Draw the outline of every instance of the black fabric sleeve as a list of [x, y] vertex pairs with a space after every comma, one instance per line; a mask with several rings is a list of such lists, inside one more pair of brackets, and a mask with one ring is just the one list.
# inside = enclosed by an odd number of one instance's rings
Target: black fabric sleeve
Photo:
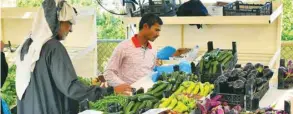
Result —
[[106, 88], [102, 88], [95, 86], [89, 87], [83, 84], [78, 80], [77, 75], [75, 71], [69, 56], [65, 48], [61, 43], [60, 45], [55, 48], [51, 53], [51, 57], [50, 62], [51, 63], [50, 68], [54, 82], [59, 90], [68, 97], [69, 97], [75, 100], [82, 101], [87, 99], [90, 101], [94, 101], [100, 99], [104, 96], [107, 95], [112, 94], [114, 90], [113, 87]]

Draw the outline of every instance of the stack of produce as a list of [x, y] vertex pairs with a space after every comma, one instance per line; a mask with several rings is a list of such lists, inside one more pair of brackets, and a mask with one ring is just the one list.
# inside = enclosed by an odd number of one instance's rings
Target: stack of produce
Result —
[[146, 93], [145, 94], [143, 89], [136, 90], [135, 95], [128, 97], [128, 100], [126, 104], [124, 105], [123, 110], [119, 110], [119, 111], [123, 111], [124, 113], [131, 114], [139, 114], [144, 112], [150, 109], [153, 109], [155, 104], [159, 105], [159, 101], [164, 97], [168, 97], [179, 88], [182, 82], [192, 80], [192, 81], [196, 81], [197, 80], [197, 76], [193, 75], [188, 75], [184, 73], [180, 72], [173, 72], [173, 73], [166, 75], [168, 74], [163, 73], [160, 80], [155, 84], [154, 84], [152, 88], [148, 89]]
[[187, 81], [185, 80], [192, 81], [198, 81], [198, 76], [193, 74], [187, 74], [183, 72], [175, 71], [177, 72], [169, 73], [171, 74], [163, 73], [162, 74], [158, 80], [160, 81], [164, 81], [172, 83], [181, 83], [183, 81]]
[[222, 102], [219, 100], [223, 97], [220, 95], [218, 95], [210, 99], [206, 98], [206, 102], [203, 104], [199, 104], [200, 109], [202, 113], [215, 114], [238, 114], [242, 111], [242, 107], [238, 104], [239, 105], [233, 105], [229, 104], [229, 101], [226, 101]]
[[252, 91], [252, 93], [255, 93], [267, 87], [265, 85], [269, 86], [268, 85], [268, 83], [267, 83], [271, 78], [273, 75], [273, 71], [267, 67], [259, 63], [258, 63], [254, 65], [251, 63], [247, 63], [245, 67], [241, 68], [243, 67], [235, 68], [234, 70], [230, 70], [226, 72], [222, 75], [217, 78], [214, 83], [218, 85], [219, 89], [220, 90], [216, 92], [223, 93], [242, 94], [249, 93], [247, 92]]
[[[285, 65], [285, 60], [283, 60], [284, 64], [284, 66], [280, 66], [279, 71], [279, 84], [278, 88], [282, 89], [285, 88], [289, 88], [293, 86], [292, 83], [293, 85], [293, 64], [292, 60], [288, 61], [287, 65]], [[285, 84], [281, 84], [282, 81]], [[280, 86], [282, 85], [283, 87]]]
[[203, 84], [200, 82], [184, 81], [180, 86], [169, 98], [164, 98], [161, 100], [159, 105], [155, 105], [154, 109], [155, 108], [168, 108], [176, 112], [177, 113], [188, 113], [197, 108], [197, 100], [199, 100], [199, 98], [207, 96], [210, 92], [211, 93], [214, 88], [214, 85], [207, 82]]
[[123, 106], [125, 106], [128, 102], [127, 96], [117, 95], [109, 95], [111, 96], [106, 96], [102, 99], [98, 100], [95, 102], [91, 102], [89, 103], [90, 107], [90, 109], [92, 109], [104, 112], [105, 113], [117, 112], [121, 112], [122, 114], [123, 110]]
[[160, 100], [159, 99], [151, 95], [145, 94], [140, 94], [138, 95], [137, 95], [129, 97], [129, 101], [124, 109], [124, 113], [127, 114], [139, 114], [144, 112], [148, 110], [153, 108], [155, 103], [156, 103]]
[[100, 100], [94, 103], [91, 103], [92, 108], [96, 110], [102, 111], [107, 113], [116, 113], [118, 112], [126, 114], [140, 114], [150, 109], [168, 107], [173, 110], [177, 112], [190, 112], [190, 110], [196, 108], [196, 100], [202, 97], [204, 97], [211, 93], [214, 88], [214, 84], [197, 82], [197, 76], [193, 75], [188, 75], [184, 73], [179, 72], [175, 72], [168, 75], [163, 73], [162, 79], [157, 82], [152, 88], [148, 89], [145, 94], [143, 89], [140, 89], [135, 92], [134, 91], [135, 95], [127, 97], [123, 96], [110, 96]]
[[253, 113], [248, 113], [251, 114], [290, 114], [288, 113], [283, 110], [278, 110], [274, 109], [275, 105], [268, 107], [259, 109], [257, 110]]
[[218, 69], [222, 69], [217, 67], [222, 67], [217, 65], [220, 64], [222, 64], [223, 65], [225, 69], [229, 68], [229, 64], [231, 60], [232, 62], [233, 57], [232, 50], [231, 51], [225, 50], [221, 50], [218, 48], [214, 50], [205, 54], [202, 58], [199, 65], [200, 67], [200, 73], [202, 74], [206, 73], [211, 75], [217, 73]]
[[198, 75], [199, 73], [201, 82], [209, 82], [213, 83], [219, 75], [221, 75], [223, 71], [233, 68], [236, 63], [235, 61], [234, 61], [236, 57], [235, 58], [231, 50], [221, 50], [218, 48], [206, 53], [202, 58], [197, 66], [197, 68], [195, 69], [199, 70]]

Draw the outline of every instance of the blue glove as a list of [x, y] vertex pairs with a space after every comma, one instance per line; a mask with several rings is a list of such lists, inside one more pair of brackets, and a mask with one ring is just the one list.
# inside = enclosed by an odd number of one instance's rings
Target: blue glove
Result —
[[159, 66], [157, 67], [157, 71], [160, 75], [161, 74], [164, 72], [168, 74], [169, 74], [173, 72], [174, 72], [174, 65], [170, 65], [166, 66]]
[[1, 103], [2, 103], [1, 107], [3, 111], [4, 114], [11, 114], [10, 109], [7, 103], [2, 99], [1, 98]]
[[192, 72], [191, 68], [191, 64], [187, 61], [181, 61], [179, 64], [179, 70], [188, 74]]
[[176, 51], [176, 49], [175, 48], [170, 46], [167, 46], [165, 47], [158, 52], [157, 54], [157, 58], [163, 60], [169, 60], [169, 57], [172, 57], [173, 55]]
[[167, 66], [157, 66], [156, 68], [156, 72], [153, 73], [152, 78], [153, 82], [156, 82], [162, 74], [164, 72], [168, 74], [175, 72], [174, 71], [174, 67], [173, 69], [174, 65], [169, 65]]
[[157, 82], [157, 80], [158, 80], [160, 76], [158, 72], [154, 72], [152, 75], [152, 80], [153, 82]]

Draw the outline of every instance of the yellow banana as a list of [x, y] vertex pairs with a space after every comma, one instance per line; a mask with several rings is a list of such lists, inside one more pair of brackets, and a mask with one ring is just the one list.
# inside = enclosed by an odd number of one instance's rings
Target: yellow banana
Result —
[[188, 111], [188, 107], [183, 103], [179, 101], [176, 106], [173, 110], [177, 112], [182, 113], [185, 111]]
[[195, 84], [193, 81], [187, 89], [186, 88], [186, 93], [189, 94], [191, 94], [193, 89], [194, 89], [194, 88], [196, 84]]
[[171, 104], [167, 107], [171, 109], [172, 109], [176, 106], [177, 102], [177, 99], [175, 98], [173, 100], [172, 98]]
[[194, 89], [193, 90], [193, 94], [196, 95], [198, 94], [200, 87], [200, 82], [197, 82], [195, 85]]
[[201, 82], [200, 85], [200, 91], [199, 95], [202, 96], [204, 96], [204, 86]]
[[184, 86], [180, 86], [174, 93], [174, 94], [178, 94], [182, 93], [185, 89], [185, 87]]
[[173, 100], [169, 98], [167, 99], [159, 105], [159, 108], [166, 108], [171, 102]]

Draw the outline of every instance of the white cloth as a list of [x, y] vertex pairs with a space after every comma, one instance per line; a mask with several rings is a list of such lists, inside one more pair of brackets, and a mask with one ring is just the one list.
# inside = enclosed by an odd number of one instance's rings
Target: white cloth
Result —
[[[20, 100], [21, 100], [24, 93], [29, 84], [31, 76], [31, 74], [34, 70], [36, 62], [39, 60], [40, 54], [42, 47], [46, 42], [52, 38], [53, 34], [46, 20], [43, 7], [42, 7], [40, 8], [39, 8], [36, 16], [34, 19], [32, 27], [31, 36], [32, 37], [30, 37], [33, 41], [30, 46], [28, 52], [24, 57], [23, 61], [22, 62], [20, 58], [21, 56], [21, 50], [23, 46], [24, 42], [19, 47], [16, 52], [16, 58], [15, 62], [17, 67], [16, 70], [16, 92], [19, 99]], [[70, 5], [65, 2], [60, 12], [58, 17], [59, 21], [69, 21], [73, 24], [75, 24], [75, 19], [76, 15], [73, 9]]]

